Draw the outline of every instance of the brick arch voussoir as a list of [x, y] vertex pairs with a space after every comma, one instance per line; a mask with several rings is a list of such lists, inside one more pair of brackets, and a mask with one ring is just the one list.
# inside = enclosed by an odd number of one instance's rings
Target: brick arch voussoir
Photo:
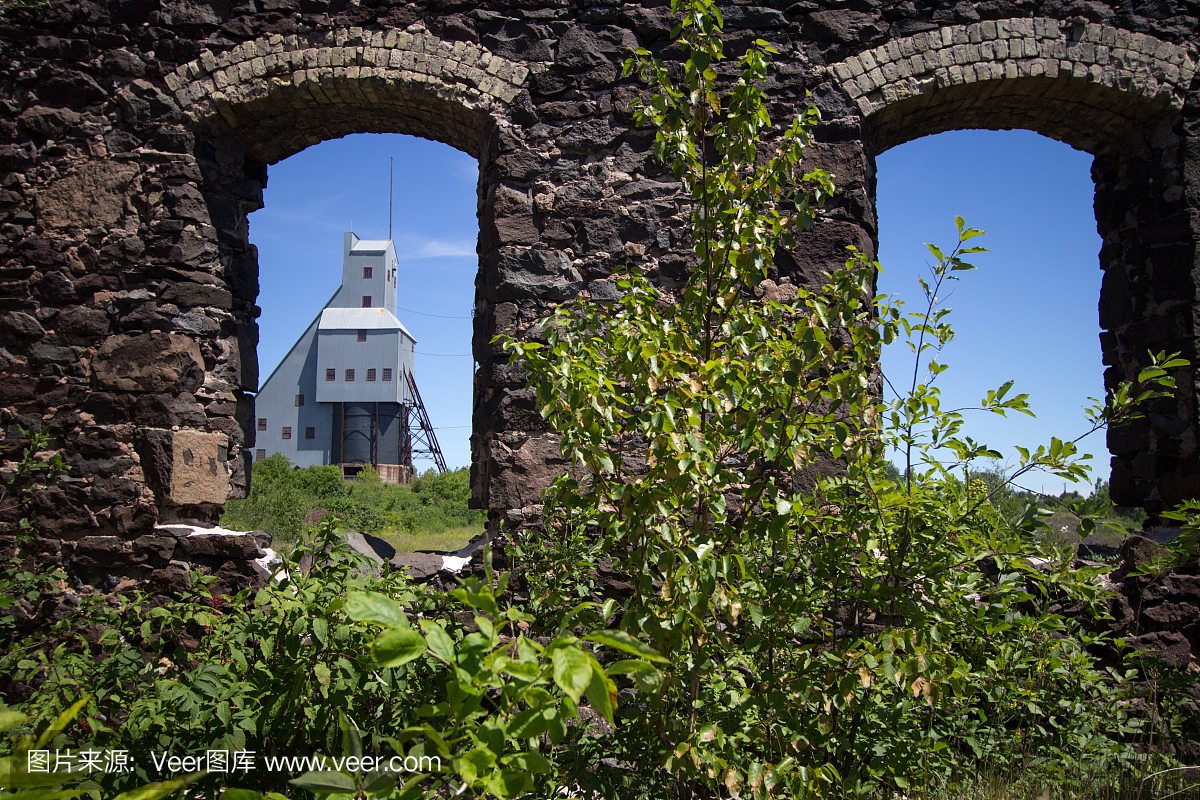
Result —
[[974, 128], [997, 129], [1028, 128], [1094, 154], [1111, 145], [1131, 126], [1141, 126], [1179, 113], [1200, 61], [1196, 46], [1174, 44], [1148, 35], [1100, 24], [1072, 25], [1048, 18], [998, 20], [946, 27], [894, 40], [830, 66], [830, 72], [865, 119], [876, 154], [915, 138], [952, 129]]
[[529, 75], [528, 67], [494, 54], [479, 45], [444, 41], [428, 33], [390, 29], [372, 32], [350, 27], [311, 37], [274, 35], [250, 41], [217, 55], [207, 51], [165, 77], [181, 108], [199, 129], [245, 142], [248, 154], [260, 163], [272, 164], [318, 142], [356, 132], [405, 132], [440, 141], [478, 157], [494, 121], [501, 119]]

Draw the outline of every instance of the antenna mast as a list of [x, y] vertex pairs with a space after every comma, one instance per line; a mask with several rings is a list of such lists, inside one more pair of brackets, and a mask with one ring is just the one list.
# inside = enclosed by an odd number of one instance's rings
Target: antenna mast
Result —
[[393, 174], [393, 169], [394, 157], [389, 157], [389, 228], [388, 235], [390, 241], [392, 238], [392, 210], [393, 188], [393, 182], [392, 178]]

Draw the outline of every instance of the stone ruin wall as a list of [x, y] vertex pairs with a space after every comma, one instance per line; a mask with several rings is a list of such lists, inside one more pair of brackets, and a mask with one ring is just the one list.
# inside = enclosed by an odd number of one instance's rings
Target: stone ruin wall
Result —
[[[520, 373], [490, 341], [498, 333], [523, 333], [554, 304], [586, 291], [598, 299], [616, 296], [609, 275], [633, 261], [671, 285], [689, 269], [676, 186], [652, 157], [652, 135], [634, 127], [628, 105], [639, 87], [621, 76], [620, 64], [633, 46], [669, 52], [669, 6], [536, 0], [405, 2], [394, 0], [64, 0], [0, 17], [0, 413], [5, 461], [20, 457], [20, 428], [47, 427], [70, 467], [65, 479], [36, 493], [31, 509], [40, 561], [71, 564], [103, 551], [111, 564], [145, 568], [153, 554], [136, 542], [158, 524], [213, 521], [225, 501], [245, 493], [257, 380], [257, 256], [245, 215], [260, 206], [269, 165], [321, 140], [364, 131], [411, 133], [451, 144], [479, 159], [479, 270], [475, 314], [474, 496], [497, 528], [536, 522], [540, 489], [563, 464]], [[730, 51], [761, 36], [781, 50], [770, 92], [776, 118], [785, 119], [811, 92], [824, 117], [811, 162], [834, 173], [840, 194], [795, 252], [779, 254], [775, 278], [809, 283], [844, 260], [845, 245], [875, 251], [874, 156], [909, 139], [949, 129], [1027, 127], [1093, 153], [1103, 288], [1098, 309], [1107, 385], [1136, 374], [1148, 349], [1178, 351], [1196, 360], [1200, 157], [1196, 6], [1183, 1], [991, 0], [975, 3], [860, 0], [783, 0], [725, 5]], [[1200, 493], [1195, 375], [1184, 369], [1178, 399], [1158, 402], [1149, 418], [1111, 434], [1113, 498], [1151, 510]]]

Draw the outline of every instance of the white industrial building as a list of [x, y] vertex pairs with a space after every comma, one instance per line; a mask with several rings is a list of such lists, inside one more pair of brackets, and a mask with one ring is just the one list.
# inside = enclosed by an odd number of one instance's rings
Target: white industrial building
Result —
[[406, 482], [412, 475], [413, 454], [432, 458], [441, 471], [447, 469], [415, 382], [415, 339], [396, 317], [397, 258], [392, 240], [360, 240], [354, 233], [344, 233], [342, 285], [263, 384], [256, 397], [255, 461], [280, 452], [297, 466], [339, 465], [347, 476], [370, 464], [389, 482]]

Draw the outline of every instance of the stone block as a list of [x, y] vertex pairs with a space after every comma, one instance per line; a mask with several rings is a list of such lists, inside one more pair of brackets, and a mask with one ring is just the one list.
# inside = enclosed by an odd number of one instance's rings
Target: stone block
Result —
[[192, 587], [190, 571], [185, 563], [173, 562], [166, 567], [152, 572], [148, 580], [148, 589], [155, 593], [173, 596], [182, 595], [190, 591]]
[[1188, 624], [1200, 618], [1200, 608], [1189, 603], [1181, 602], [1169, 602], [1147, 608], [1142, 609], [1142, 617], [1154, 624], [1166, 626], [1179, 626]]
[[102, 227], [116, 224], [123, 218], [127, 193], [139, 170], [137, 166], [127, 162], [97, 161], [84, 164], [75, 173], [59, 179], [37, 195], [36, 207], [39, 224], [48, 228], [65, 228], [69, 227], [88, 228]]
[[113, 336], [105, 340], [90, 364], [93, 376], [98, 388], [125, 391], [173, 392], [192, 391], [201, 384], [204, 374], [204, 362], [198, 343], [192, 338], [180, 335], [155, 332], [145, 334]]
[[410, 580], [421, 581], [426, 580], [441, 570], [444, 562], [442, 555], [430, 553], [399, 554], [390, 560], [390, 566], [396, 570], [405, 570]]
[[104, 311], [80, 306], [75, 306], [65, 310], [59, 314], [55, 320], [55, 328], [57, 332], [75, 336], [88, 337], [102, 336], [108, 333], [110, 329], [110, 324], [108, 316]]
[[1136, 652], [1138, 657], [1159, 661], [1169, 669], [1182, 670], [1187, 668], [1191, 659], [1191, 645], [1184, 633], [1177, 631], [1156, 631], [1142, 635], [1125, 638], [1125, 642]]
[[568, 256], [560, 251], [539, 250], [513, 247], [503, 247], [489, 256], [485, 264], [485, 272], [489, 277], [488, 283], [494, 288], [495, 300], [526, 299], [538, 299], [560, 302], [576, 295], [583, 285], [580, 273], [572, 264]]
[[1147, 587], [1143, 593], [1143, 599], [1146, 603], [1170, 601], [1200, 606], [1200, 575], [1176, 574], [1168, 575]]
[[147, 560], [150, 566], [157, 567], [166, 567], [173, 558], [176, 547], [176, 538], [168, 536], [143, 535], [133, 540], [132, 547], [134, 554]]
[[208, 433], [191, 430], [181, 430], [173, 433], [169, 500], [176, 505], [223, 504], [229, 496], [230, 478], [227, 461], [228, 457], [228, 436], [220, 433]]
[[224, 562], [231, 560], [249, 561], [260, 558], [264, 555], [253, 536], [240, 533], [193, 533], [178, 539], [175, 557], [190, 560], [200, 559]]
[[72, 563], [79, 567], [117, 569], [131, 566], [144, 560], [143, 558], [136, 556], [133, 549], [129, 543], [116, 536], [85, 536], [75, 543]]

